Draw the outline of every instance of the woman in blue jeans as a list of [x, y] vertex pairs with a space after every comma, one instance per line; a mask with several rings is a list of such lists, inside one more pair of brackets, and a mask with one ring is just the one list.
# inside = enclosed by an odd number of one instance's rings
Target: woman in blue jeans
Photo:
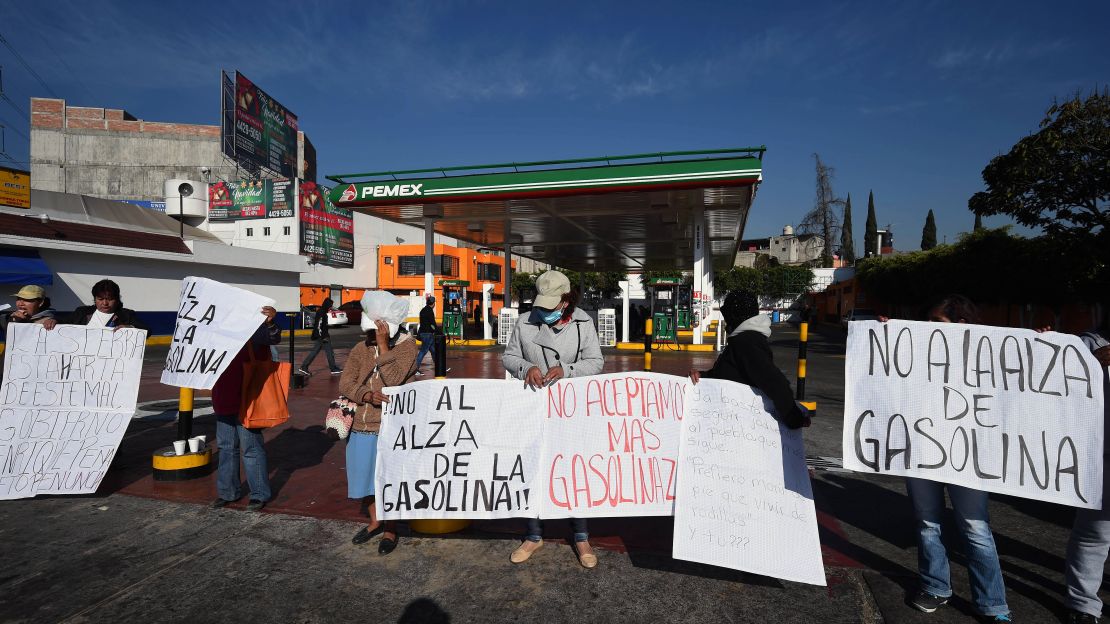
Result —
[[[947, 603], [952, 594], [948, 556], [941, 537], [941, 526], [945, 508], [944, 493], [946, 489], [957, 521], [957, 527], [966, 544], [973, 606], [990, 621], [1012, 622], [1006, 599], [1006, 595], [996, 547], [989, 523], [987, 492], [919, 478], [906, 478], [907, 488], [917, 522], [920, 589], [910, 600], [910, 605], [928, 614]], [[929, 309], [928, 321], [947, 323], [976, 323], [979, 317], [975, 307], [965, 296], [949, 295]]]
[[260, 511], [271, 497], [267, 461], [262, 430], [244, 428], [240, 421], [239, 412], [242, 394], [243, 365], [248, 359], [247, 349], [252, 349], [256, 360], [270, 360], [270, 346], [280, 343], [281, 329], [274, 321], [276, 310], [268, 305], [260, 309], [266, 318], [242, 349], [238, 352], [212, 389], [212, 402], [217, 422], [217, 445], [219, 450], [217, 473], [217, 497], [210, 506], [214, 508], [221, 508], [242, 498], [240, 470], [240, 449], [250, 491], [248, 510]]

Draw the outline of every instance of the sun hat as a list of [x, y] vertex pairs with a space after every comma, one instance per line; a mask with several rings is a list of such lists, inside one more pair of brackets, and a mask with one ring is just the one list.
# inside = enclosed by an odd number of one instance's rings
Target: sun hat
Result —
[[559, 271], [549, 270], [540, 275], [536, 280], [536, 288], [537, 294], [532, 305], [545, 309], [553, 309], [558, 306], [563, 295], [571, 292], [571, 286], [568, 278]]
[[28, 300], [43, 299], [46, 297], [46, 292], [43, 287], [35, 285], [25, 285], [14, 296], [20, 299]]

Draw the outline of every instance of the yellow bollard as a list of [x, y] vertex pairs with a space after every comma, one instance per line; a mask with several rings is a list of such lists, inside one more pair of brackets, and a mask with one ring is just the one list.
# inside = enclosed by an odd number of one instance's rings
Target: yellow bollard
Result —
[[644, 371], [651, 371], [652, 361], [652, 352], [651, 354], [653, 335], [653, 320], [649, 317], [645, 322], [644, 353]]

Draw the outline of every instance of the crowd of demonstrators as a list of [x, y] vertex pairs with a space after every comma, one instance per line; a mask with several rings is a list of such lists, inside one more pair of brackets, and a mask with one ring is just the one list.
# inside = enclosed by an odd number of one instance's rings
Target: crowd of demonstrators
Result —
[[[503, 364], [507, 372], [533, 389], [538, 389], [562, 379], [600, 374], [604, 364], [597, 331], [592, 319], [578, 307], [578, 293], [572, 290], [568, 277], [557, 271], [546, 271], [535, 280], [537, 293], [530, 314], [519, 317], [503, 355]], [[525, 563], [543, 544], [543, 524], [538, 518], [528, 518], [525, 540], [512, 553], [510, 559], [513, 563]], [[598, 561], [589, 543], [587, 521], [583, 518], [571, 518], [574, 548], [582, 567], [595, 568]]]
[[309, 366], [322, 349], [326, 356], [330, 370], [332, 375], [341, 375], [342, 369], [337, 365], [330, 339], [329, 314], [334, 301], [330, 298], [325, 298], [315, 314], [310, 338], [313, 342], [313, 347], [302, 362], [298, 372], [310, 376]]
[[356, 545], [365, 543], [379, 533], [383, 533], [377, 549], [380, 554], [390, 554], [398, 544], [395, 523], [382, 521], [377, 518], [374, 492], [376, 455], [383, 408], [388, 399], [381, 390], [409, 382], [415, 374], [417, 365], [415, 341], [403, 326], [407, 311], [407, 302], [383, 291], [375, 291], [364, 295], [362, 326], [366, 337], [350, 351], [340, 382], [341, 394], [357, 403], [346, 448], [346, 472], [349, 498], [366, 502], [370, 522], [351, 539]]

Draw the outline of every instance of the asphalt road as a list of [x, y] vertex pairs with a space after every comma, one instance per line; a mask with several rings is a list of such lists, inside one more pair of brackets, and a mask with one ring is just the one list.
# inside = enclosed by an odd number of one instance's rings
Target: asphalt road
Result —
[[[566, 544], [548, 544], [529, 563], [515, 567], [507, 560], [516, 540], [481, 532], [452, 537], [404, 536], [400, 547], [388, 557], [377, 556], [373, 543], [358, 548], [348, 542], [359, 524], [264, 512], [214, 511], [200, 505], [151, 500], [116, 494], [0, 502], [0, 622], [212, 621], [333, 622], [635, 622], [972, 622], [962, 544], [951, 540], [955, 599], [933, 615], [918, 614], [902, 602], [916, 583], [916, 549], [911, 512], [901, 480], [838, 471], [843, 407], [844, 331], [832, 328], [810, 332], [808, 398], [818, 401], [818, 416], [806, 433], [807, 453], [816, 469], [813, 479], [829, 587], [814, 587], [672, 560], [659, 552], [600, 551], [597, 570], [579, 568]], [[1018, 622], [1058, 622], [1063, 584], [1063, 555], [1072, 516], [1067, 508], [993, 495], [991, 513], [1011, 607]], [[497, 349], [452, 353], [449, 363], [458, 372], [496, 373]], [[797, 331], [780, 327], [772, 338], [777, 363], [793, 381]], [[145, 400], [172, 397], [175, 390], [155, 384], [165, 347], [149, 348], [143, 388]], [[708, 366], [713, 356], [663, 353], [655, 357], [656, 370], [675, 373]], [[334, 338], [341, 359], [358, 338], [356, 328], [341, 328]], [[636, 355], [612, 353], [609, 366], [635, 366]], [[313, 368], [327, 372], [319, 358]]]

